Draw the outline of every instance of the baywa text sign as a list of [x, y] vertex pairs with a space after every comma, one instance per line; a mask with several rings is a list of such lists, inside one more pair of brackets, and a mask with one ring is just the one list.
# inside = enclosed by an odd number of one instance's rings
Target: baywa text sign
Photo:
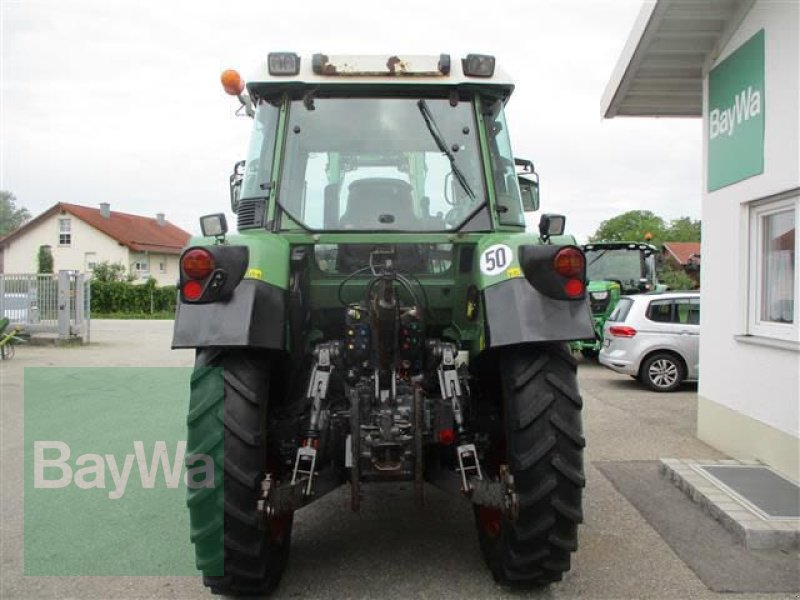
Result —
[[709, 75], [708, 129], [708, 190], [713, 191], [764, 172], [764, 125], [766, 111], [764, 81], [765, 47], [765, 34], [763, 28], [713, 69]]

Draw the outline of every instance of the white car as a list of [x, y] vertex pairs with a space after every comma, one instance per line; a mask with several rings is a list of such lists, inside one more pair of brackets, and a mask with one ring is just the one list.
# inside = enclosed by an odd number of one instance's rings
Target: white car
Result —
[[25, 323], [29, 321], [29, 308], [36, 309], [36, 303], [34, 298], [25, 293], [5, 293], [0, 300], [0, 307], [2, 307], [2, 317], [8, 318], [11, 323]]
[[698, 292], [669, 292], [660, 294], [647, 294], [622, 297], [604, 326], [603, 344], [599, 354], [599, 362], [610, 369], [634, 377], [653, 390], [659, 392], [675, 391], [684, 381], [697, 380], [699, 373], [700, 298]]

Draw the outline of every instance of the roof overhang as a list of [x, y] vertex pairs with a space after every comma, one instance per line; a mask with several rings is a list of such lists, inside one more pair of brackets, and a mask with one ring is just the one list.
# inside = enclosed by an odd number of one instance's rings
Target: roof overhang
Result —
[[603, 117], [630, 116], [697, 117], [702, 115], [703, 78], [756, 0], [646, 0], [642, 8], [603, 95], [601, 106]]

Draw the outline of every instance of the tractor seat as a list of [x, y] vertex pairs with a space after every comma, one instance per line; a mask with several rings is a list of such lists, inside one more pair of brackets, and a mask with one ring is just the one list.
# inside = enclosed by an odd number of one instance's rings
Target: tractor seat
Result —
[[349, 185], [347, 207], [340, 220], [340, 229], [375, 230], [393, 229], [391, 230], [413, 229], [417, 219], [413, 212], [412, 185], [399, 179], [389, 178], [370, 178], [354, 181]]
[[[413, 211], [412, 186], [405, 181], [391, 178], [371, 178], [354, 181], [348, 188], [347, 208], [340, 221], [340, 229], [375, 230], [413, 230], [419, 228], [420, 223]], [[337, 271], [349, 274], [355, 270], [369, 265], [370, 255], [376, 247], [374, 242], [370, 244], [343, 244], [339, 246], [337, 257]], [[397, 245], [395, 261], [396, 268], [406, 271], [418, 273], [426, 271], [428, 262], [425, 251], [417, 244]]]

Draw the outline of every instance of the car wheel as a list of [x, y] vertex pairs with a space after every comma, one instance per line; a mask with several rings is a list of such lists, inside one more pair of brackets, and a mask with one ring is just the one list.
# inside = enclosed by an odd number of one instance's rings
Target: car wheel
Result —
[[671, 392], [678, 388], [685, 376], [685, 370], [680, 359], [673, 354], [665, 353], [656, 353], [647, 358], [642, 365], [639, 376], [640, 380], [652, 390], [658, 392]]

